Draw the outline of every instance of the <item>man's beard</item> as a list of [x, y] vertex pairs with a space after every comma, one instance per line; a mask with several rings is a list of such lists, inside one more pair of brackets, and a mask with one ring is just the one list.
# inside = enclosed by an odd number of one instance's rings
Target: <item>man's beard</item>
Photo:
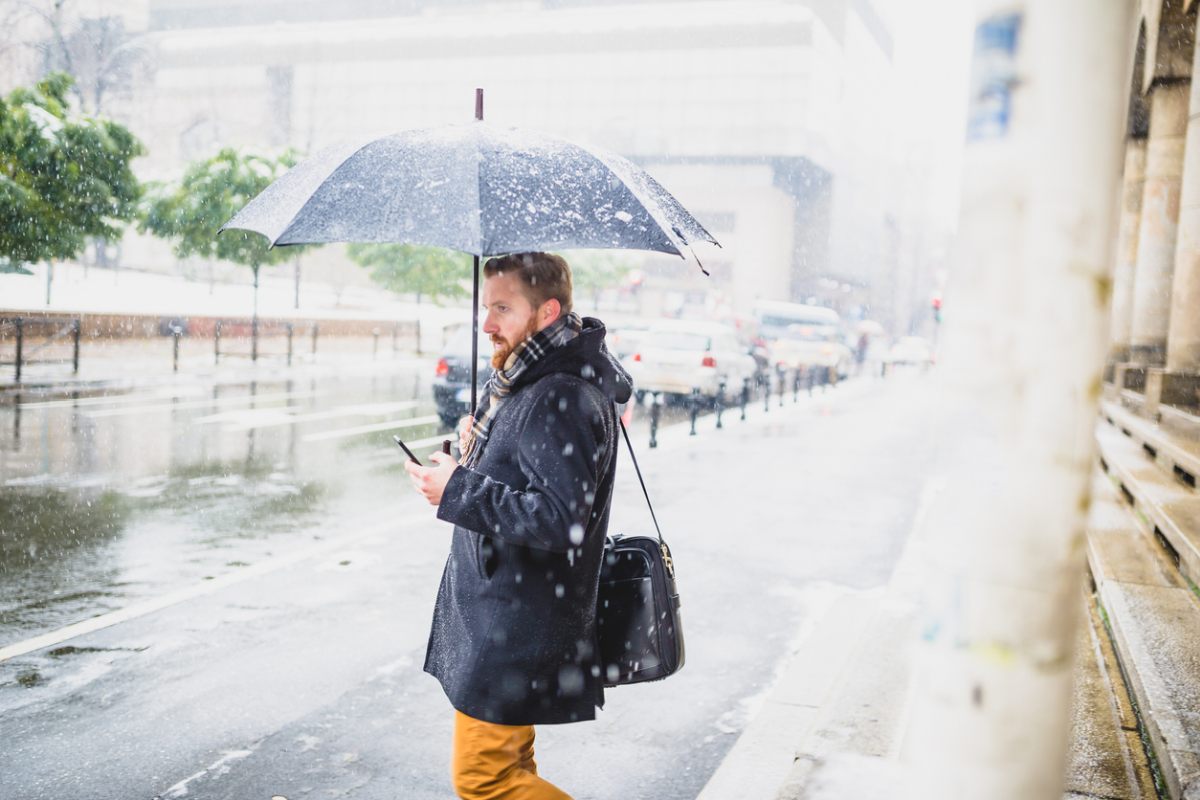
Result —
[[511, 343], [501, 337], [494, 334], [489, 337], [493, 345], [500, 344], [498, 348], [494, 350], [491, 361], [493, 369], [498, 370], [503, 369], [510, 355], [516, 347], [537, 332], [537, 320], [535, 315], [530, 320], [525, 330], [519, 339]]

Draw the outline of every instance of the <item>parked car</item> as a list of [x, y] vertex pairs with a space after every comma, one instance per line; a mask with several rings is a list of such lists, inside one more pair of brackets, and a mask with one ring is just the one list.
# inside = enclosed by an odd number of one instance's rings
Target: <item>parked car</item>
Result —
[[935, 362], [932, 345], [925, 339], [920, 337], [909, 337], [900, 337], [890, 348], [886, 357], [887, 363], [894, 365], [906, 365], [929, 366]]
[[635, 352], [645, 337], [651, 323], [635, 323], [630, 323], [613, 325], [608, 328], [605, 341], [610, 352], [620, 360]]
[[632, 376], [638, 396], [660, 392], [670, 397], [690, 396], [696, 388], [702, 397], [711, 400], [718, 395], [720, 385], [724, 382], [728, 395], [739, 391], [744, 379], [754, 378], [757, 364], [746, 347], [740, 344], [735, 330], [731, 326], [715, 323], [670, 320], [655, 323], [648, 329], [637, 351], [624, 358], [623, 363]]
[[[433, 394], [439, 419], [446, 427], [454, 427], [462, 416], [470, 413], [470, 393], [471, 327], [465, 324], [451, 336], [436, 364], [433, 382]], [[481, 326], [478, 349], [478, 388], [480, 393], [492, 371], [491, 362], [493, 346]]]

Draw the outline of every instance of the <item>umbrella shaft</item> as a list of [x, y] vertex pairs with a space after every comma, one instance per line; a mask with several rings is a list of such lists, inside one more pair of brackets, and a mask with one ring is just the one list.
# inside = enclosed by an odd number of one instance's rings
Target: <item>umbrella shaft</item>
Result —
[[473, 290], [471, 347], [472, 351], [471, 362], [471, 401], [469, 413], [473, 415], [477, 406], [477, 389], [479, 322], [478, 318], [480, 306], [480, 257], [476, 254], [473, 258]]

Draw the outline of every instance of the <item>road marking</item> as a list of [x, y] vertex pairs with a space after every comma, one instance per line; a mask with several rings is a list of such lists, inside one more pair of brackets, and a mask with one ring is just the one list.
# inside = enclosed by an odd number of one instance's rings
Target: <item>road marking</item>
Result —
[[178, 391], [163, 391], [139, 394], [117, 394], [60, 400], [25, 402], [18, 404], [22, 409], [43, 408], [77, 407], [99, 405], [114, 405], [125, 403], [147, 401], [162, 401], [166, 399], [190, 396], [197, 396], [206, 392], [203, 386], [181, 387]]
[[232, 761], [240, 760], [251, 756], [257, 748], [258, 744], [246, 750], [225, 751], [220, 759], [207, 767], [175, 784], [166, 790], [161, 796], [168, 798], [179, 798], [188, 795], [188, 784], [210, 773], [220, 775], [227, 771], [226, 764]]
[[214, 593], [219, 590], [271, 573], [314, 557], [322, 555], [371, 536], [421, 521], [429, 521], [434, 517], [428, 511], [381, 522], [357, 533], [320, 543], [308, 548], [262, 562], [157, 598], [148, 599], [125, 608], [63, 627], [45, 634], [0, 648], [0, 663], [25, 654], [57, 645], [76, 637], [97, 631], [153, 613], [189, 600]]
[[340, 429], [306, 435], [301, 440], [306, 442], [342, 438], [364, 433], [392, 430], [427, 425], [439, 421], [438, 414], [404, 419]]
[[242, 395], [231, 397], [223, 397], [181, 402], [167, 402], [128, 407], [105, 409], [83, 412], [88, 416], [94, 418], [129, 415], [149, 411], [190, 409], [217, 406], [241, 405], [258, 402], [270, 402], [295, 398], [314, 397], [324, 393], [308, 391], [306, 392], [289, 392], [253, 395]]
[[[418, 400], [395, 402], [341, 406], [329, 410], [304, 414], [293, 414], [290, 409], [257, 409], [252, 411], [263, 413], [259, 419], [246, 416], [252, 412], [242, 411], [223, 412], [199, 418], [196, 423], [205, 423], [223, 421], [232, 421], [231, 430], [246, 430], [348, 416], [381, 416], [386, 414], [409, 410], [419, 406]], [[243, 415], [240, 421], [236, 418], [237, 413]]]
[[290, 419], [294, 418], [294, 412], [303, 410], [304, 406], [288, 404], [282, 405], [272, 405], [260, 408], [237, 408], [218, 412], [193, 419], [192, 424], [199, 425], [219, 423], [232, 423], [228, 427], [235, 429], [237, 424], [244, 424], [252, 426], [255, 419], [261, 421]]

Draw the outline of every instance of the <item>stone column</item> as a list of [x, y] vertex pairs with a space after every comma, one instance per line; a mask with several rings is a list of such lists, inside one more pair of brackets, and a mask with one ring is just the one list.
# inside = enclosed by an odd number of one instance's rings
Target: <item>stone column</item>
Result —
[[1131, 332], [1133, 296], [1133, 283], [1138, 251], [1138, 240], [1145, 180], [1146, 154], [1146, 138], [1131, 138], [1127, 140], [1123, 180], [1122, 201], [1113, 278], [1111, 318], [1111, 360], [1115, 363], [1125, 362], [1129, 356]]
[[1147, 142], [1146, 171], [1134, 282], [1131, 336], [1131, 360], [1146, 365], [1159, 366], [1165, 363], [1179, 208], [1179, 199], [1188, 116], [1189, 80], [1173, 80], [1156, 84], [1151, 90], [1149, 136]]
[[[1187, 126], [1178, 230], [1167, 346], [1167, 372], [1172, 373], [1200, 373], [1200, 81], [1192, 81], [1190, 95], [1190, 115]], [[1196, 48], [1192, 74], [1200, 69], [1200, 48]]]

